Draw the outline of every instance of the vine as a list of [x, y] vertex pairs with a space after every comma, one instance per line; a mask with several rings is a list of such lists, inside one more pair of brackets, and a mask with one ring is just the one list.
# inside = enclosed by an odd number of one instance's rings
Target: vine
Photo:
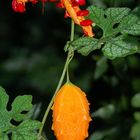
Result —
[[[68, 70], [69, 63], [70, 63], [73, 57], [74, 53], [73, 49], [69, 49], [67, 57], [63, 70], [62, 74], [58, 83], [57, 87], [53, 96], [47, 108], [44, 116], [42, 120], [42, 126], [40, 127], [38, 137], [40, 137], [44, 126], [50, 110], [51, 110], [52, 104], [53, 106], [54, 99], [63, 82], [64, 80], [64, 78], [67, 72], [67, 83], [69, 81]], [[73, 41], [74, 37], [74, 22], [72, 19], [71, 28], [71, 32], [70, 41]]]

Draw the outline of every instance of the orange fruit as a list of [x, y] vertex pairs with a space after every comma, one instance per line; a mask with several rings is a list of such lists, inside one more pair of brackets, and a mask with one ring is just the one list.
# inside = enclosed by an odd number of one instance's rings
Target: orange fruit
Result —
[[84, 140], [87, 136], [88, 138], [88, 131], [89, 123], [91, 120], [91, 118], [89, 114], [89, 104], [85, 94], [80, 88], [70, 83], [67, 83], [62, 86], [62, 87], [58, 92], [56, 95], [52, 109], [53, 109], [53, 120], [52, 129], [54, 132], [57, 138], [57, 140]]

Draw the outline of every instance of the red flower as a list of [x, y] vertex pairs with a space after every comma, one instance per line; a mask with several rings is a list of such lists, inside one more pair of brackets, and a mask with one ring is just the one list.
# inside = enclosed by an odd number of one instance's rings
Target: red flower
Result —
[[[25, 6], [26, 2], [32, 2], [30, 3], [35, 4], [39, 1], [37, 0], [13, 0], [12, 3], [12, 7], [15, 12], [21, 12], [21, 13], [26, 11], [26, 10]], [[42, 2], [46, 1], [47, 0], [42, 0]]]
[[18, 3], [17, 0], [13, 0], [12, 3], [12, 7], [15, 12], [22, 12], [20, 13], [25, 12], [25, 3], [21, 2]]
[[[27, 2], [31, 2], [32, 4], [36, 4], [39, 0], [14, 0], [12, 2], [12, 7], [15, 12], [21, 12], [21, 13], [26, 11], [25, 5]], [[55, 2], [58, 0], [40, 0], [42, 2], [44, 6], [44, 3], [48, 1], [51, 2]]]
[[85, 5], [86, 4], [85, 0], [71, 0], [72, 5], [75, 6]]

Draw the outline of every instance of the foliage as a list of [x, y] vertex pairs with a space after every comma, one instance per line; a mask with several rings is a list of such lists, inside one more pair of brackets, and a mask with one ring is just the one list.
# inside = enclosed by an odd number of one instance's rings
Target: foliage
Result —
[[109, 8], [105, 10], [97, 7], [95, 6], [90, 6], [88, 9], [90, 12], [89, 18], [93, 20], [98, 27], [102, 29], [102, 34], [100, 38], [99, 39], [91, 38], [87, 37], [86, 39], [85, 37], [79, 38], [71, 43], [71, 46], [73, 46], [75, 50], [76, 50], [83, 55], [87, 55], [91, 52], [97, 49], [101, 49], [101, 50], [106, 57], [110, 59], [114, 59], [120, 57], [124, 57], [131, 54], [139, 52], [139, 48], [140, 44], [138, 41], [138, 37], [140, 34], [140, 18], [138, 14], [140, 8], [137, 8], [132, 11], [128, 8]]
[[[37, 130], [41, 125], [40, 121], [32, 120], [29, 118], [29, 112], [32, 108], [32, 102], [31, 104], [32, 98], [33, 97], [29, 95], [17, 96], [13, 102], [11, 106], [11, 110], [9, 112], [7, 109], [7, 105], [9, 98], [5, 91], [1, 86], [0, 88], [0, 125], [0, 140], [8, 140], [8, 137], [12, 136], [11, 137], [12, 140], [20, 140], [24, 139], [29, 140], [36, 140], [37, 138]], [[15, 125], [18, 124], [17, 126]], [[25, 110], [25, 114], [24, 112]]]

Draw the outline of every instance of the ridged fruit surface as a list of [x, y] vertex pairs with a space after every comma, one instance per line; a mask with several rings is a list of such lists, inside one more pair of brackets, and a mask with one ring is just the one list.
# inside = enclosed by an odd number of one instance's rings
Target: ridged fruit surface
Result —
[[57, 139], [58, 140], [85, 140], [86, 137], [88, 137], [88, 131], [89, 123], [91, 120], [89, 113], [89, 104], [85, 94], [80, 88], [70, 83], [66, 83], [66, 84], [62, 86], [62, 87], [58, 92], [55, 98], [53, 106], [53, 120], [52, 131], [53, 129]]

